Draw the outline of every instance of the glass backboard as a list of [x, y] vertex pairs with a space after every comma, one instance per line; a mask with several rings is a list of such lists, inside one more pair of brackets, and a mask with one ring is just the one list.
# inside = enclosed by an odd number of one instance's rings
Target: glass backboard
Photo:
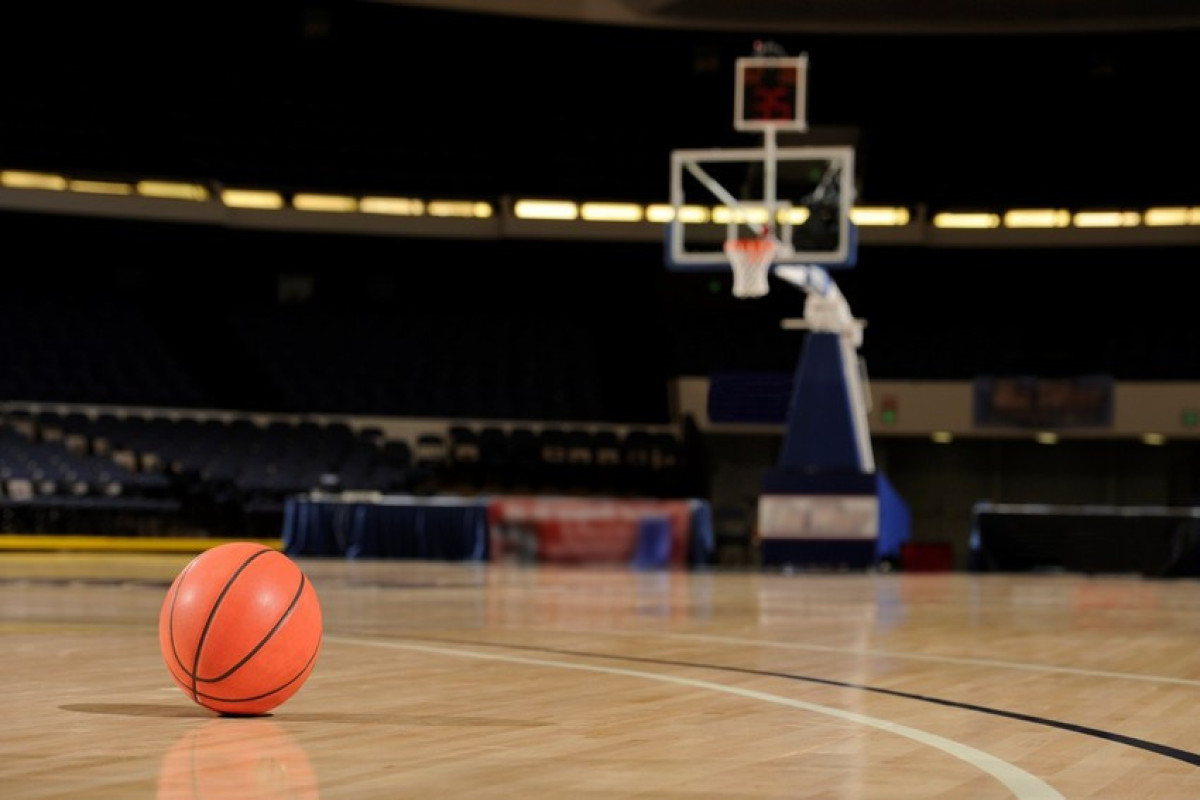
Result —
[[730, 240], [770, 234], [777, 240], [773, 264], [817, 264], [832, 268], [853, 266], [858, 245], [850, 214], [854, 198], [854, 148], [846, 146], [679, 150], [671, 152], [670, 198], [672, 217], [666, 226], [667, 267], [676, 270], [714, 270], [730, 268], [725, 243]]

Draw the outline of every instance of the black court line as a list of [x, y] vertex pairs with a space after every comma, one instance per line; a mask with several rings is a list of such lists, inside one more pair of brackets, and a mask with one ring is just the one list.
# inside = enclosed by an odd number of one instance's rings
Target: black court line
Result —
[[1196, 766], [1200, 766], [1200, 754], [1138, 738], [1096, 728], [1039, 716], [919, 694], [832, 679], [750, 668], [649, 657], [628, 656], [527, 645], [413, 636], [403, 638], [433, 643], [478, 646], [635, 663], [694, 668], [777, 678], [787, 680], [846, 688], [912, 700], [1045, 726], [1128, 746]]

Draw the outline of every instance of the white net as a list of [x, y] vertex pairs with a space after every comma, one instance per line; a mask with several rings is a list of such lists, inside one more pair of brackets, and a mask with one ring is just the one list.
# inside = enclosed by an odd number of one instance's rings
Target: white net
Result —
[[732, 292], [734, 296], [741, 298], [761, 297], [769, 292], [769, 271], [775, 251], [775, 240], [768, 236], [751, 238], [730, 239], [725, 242], [724, 249], [733, 270], [734, 278]]

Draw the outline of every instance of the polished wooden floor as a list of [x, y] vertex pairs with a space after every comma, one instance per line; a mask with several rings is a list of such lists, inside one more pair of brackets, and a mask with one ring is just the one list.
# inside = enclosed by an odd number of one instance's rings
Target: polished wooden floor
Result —
[[157, 644], [157, 616], [169, 584], [190, 555], [0, 554], [4, 714], [0, 729], [0, 796], [6, 800], [264, 798], [351, 800], [383, 798], [668, 798], [794, 798], [902, 800], [1021, 798], [1196, 799], [1200, 792], [1200, 582], [1058, 575], [669, 572], [408, 562], [300, 561], [318, 589], [325, 621], [323, 648], [315, 671], [299, 693], [265, 717], [219, 717], [194, 704], [170, 681]]

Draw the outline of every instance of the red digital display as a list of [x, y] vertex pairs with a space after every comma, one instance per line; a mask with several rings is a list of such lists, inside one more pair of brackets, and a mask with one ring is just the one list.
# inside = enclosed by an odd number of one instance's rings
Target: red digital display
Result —
[[759, 120], [794, 121], [797, 117], [796, 100], [797, 70], [793, 68], [753, 67], [746, 69], [744, 78], [745, 94], [745, 108], [744, 119], [749, 120]]
[[802, 130], [806, 128], [804, 94], [806, 75], [804, 58], [747, 58], [739, 60], [735, 127], [740, 130], [763, 130], [770, 128], [789, 130]]

